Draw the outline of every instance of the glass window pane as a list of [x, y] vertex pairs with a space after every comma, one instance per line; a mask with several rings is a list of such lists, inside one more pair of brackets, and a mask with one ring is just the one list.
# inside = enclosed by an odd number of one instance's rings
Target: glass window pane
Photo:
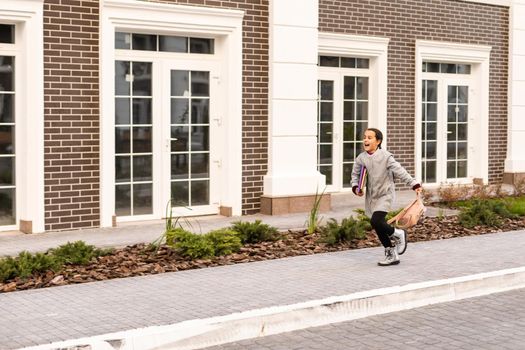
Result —
[[191, 181], [191, 205], [209, 205], [209, 179], [204, 181]]
[[450, 105], [451, 103], [453, 104], [457, 103], [457, 87], [455, 86], [448, 86], [447, 89], [448, 91], [447, 96], [448, 96], [447, 101]]
[[369, 67], [369, 59], [361, 58], [357, 58], [356, 63], [356, 67], [359, 68], [368, 69]]
[[430, 161], [432, 162], [426, 162], [425, 173], [426, 171], [426, 182], [429, 183], [435, 183], [436, 181], [436, 162], [434, 161]]
[[128, 98], [116, 98], [115, 101], [115, 124], [119, 125], [120, 124], [130, 124], [130, 99]]
[[179, 154], [171, 154], [171, 179], [189, 179], [189, 163], [188, 161], [189, 157], [189, 153], [183, 153]]
[[341, 67], [346, 68], [355, 68], [356, 66], [356, 60], [355, 58], [341, 57]]
[[468, 105], [462, 105], [458, 106], [458, 122], [467, 122], [468, 110]]
[[438, 63], [432, 63], [428, 62], [427, 65], [427, 72], [439, 72], [440, 64]]
[[457, 140], [456, 125], [458, 124], [448, 124], [447, 127], [447, 140], [452, 141], [453, 141]]
[[356, 102], [356, 119], [359, 120], [368, 120], [368, 102]]
[[188, 124], [189, 122], [188, 113], [189, 115], [189, 100], [186, 98], [171, 98], [171, 124]]
[[192, 130], [191, 135], [191, 151], [209, 151], [209, 126], [192, 126], [191, 129]]
[[355, 99], [355, 77], [345, 76], [344, 79], [344, 91], [343, 96], [344, 94], [344, 99]]
[[171, 136], [172, 140], [171, 145], [171, 152], [189, 152], [189, 126], [171, 126]]
[[426, 91], [426, 101], [433, 102], [437, 102], [437, 81], [435, 80], [427, 80], [426, 83], [427, 90]]
[[157, 36], [155, 35], [143, 34], [132, 34], [132, 50], [136, 50], [157, 51]]
[[457, 120], [456, 105], [452, 104], [454, 105], [448, 105], [447, 110], [447, 121], [450, 122], [456, 122]]
[[426, 112], [427, 121], [437, 121], [437, 103], [427, 103]]
[[151, 96], [151, 80], [152, 76], [151, 75], [151, 71], [152, 63], [146, 62], [133, 62], [132, 67], [133, 65], [133, 95], [147, 96]]
[[0, 157], [0, 186], [6, 186], [15, 185], [15, 158], [13, 157]]
[[353, 101], [344, 101], [343, 110], [343, 114], [344, 120], [355, 120], [355, 102]]
[[152, 124], [152, 98], [133, 98], [133, 124]]
[[152, 136], [151, 132], [153, 127], [133, 127], [133, 153], [148, 153], [152, 152]]
[[351, 184], [351, 176], [353, 165], [353, 163], [345, 163], [347, 164], [343, 164], [343, 187], [349, 187]]
[[131, 148], [130, 145], [130, 127], [117, 127], [115, 130], [115, 153], [119, 154], [120, 153], [130, 153]]
[[133, 184], [133, 215], [144, 215], [152, 213], [152, 183], [148, 184]]
[[131, 47], [131, 35], [130, 33], [116, 32], [115, 35], [115, 49], [130, 49]]
[[458, 140], [467, 140], [468, 126], [467, 124], [459, 124], [457, 125], [458, 131]]
[[356, 122], [356, 139], [357, 139], [361, 140], [364, 136], [364, 133], [367, 127], [367, 122]]
[[442, 63], [441, 66], [441, 73], [456, 73], [457, 67], [456, 69], [456, 64], [452, 64]]
[[333, 113], [332, 111], [333, 107], [333, 103], [331, 102], [321, 102], [321, 107], [320, 105], [321, 113], [320, 120], [323, 121], [332, 121], [333, 119]]
[[161, 35], [159, 37], [159, 50], [166, 52], [177, 52], [188, 53], [188, 37], [167, 36]]
[[320, 133], [319, 142], [324, 143], [331, 143], [332, 141], [333, 134], [332, 133], [332, 127], [333, 127], [332, 123], [320, 123]]
[[12, 94], [0, 94], [0, 122], [3, 123], [10, 123], [14, 122], [14, 95]]
[[14, 57], [8, 56], [0, 56], [0, 91], [5, 91], [14, 92]]
[[457, 157], [459, 159], [467, 159], [467, 142], [458, 142], [457, 144], [457, 148], [458, 152]]
[[152, 181], [152, 155], [140, 155], [138, 156], [133, 156], [133, 181]]
[[15, 25], [9, 24], [0, 24], [0, 43], [4, 43], [13, 44], [15, 43]]
[[458, 173], [457, 176], [461, 178], [466, 177], [467, 177], [467, 161], [459, 161], [457, 164], [457, 169]]
[[117, 95], [130, 96], [130, 83], [131, 79], [130, 72], [130, 62], [122, 61], [115, 61], [115, 94]]
[[16, 223], [16, 215], [15, 211], [16, 206], [15, 199], [15, 188], [5, 188], [0, 190], [0, 225], [12, 225]]
[[171, 70], [171, 96], [189, 96], [189, 72], [180, 70]]
[[432, 159], [436, 159], [436, 147], [437, 143], [435, 142], [426, 142], [426, 159], [428, 160]]
[[460, 74], [470, 74], [471, 70], [471, 66], [466, 64], [458, 64], [457, 67], [457, 73]]
[[173, 207], [184, 206], [189, 206], [189, 181], [178, 181], [176, 182], [172, 182], [171, 187], [171, 197], [172, 201], [171, 203]]
[[320, 59], [320, 66], [331, 67], [339, 67], [339, 57], [331, 56], [320, 56], [319, 61]]
[[351, 162], [354, 161], [356, 156], [355, 151], [355, 143], [343, 143], [343, 161], [347, 162]]
[[190, 38], [190, 53], [212, 54], [214, 53], [214, 39], [192, 38]]
[[191, 96], [202, 96], [209, 97], [209, 72], [199, 71], [191, 71]]
[[319, 172], [324, 175], [325, 175], [326, 179], [326, 185], [331, 185], [332, 183], [332, 166], [319, 166]]
[[209, 99], [192, 99], [191, 104], [192, 104], [191, 117], [191, 124], [209, 124]]
[[115, 176], [116, 182], [129, 182], [131, 179], [131, 157], [129, 156], [116, 156], [115, 159]]
[[332, 164], [332, 145], [319, 145], [319, 160], [320, 164]]
[[333, 100], [333, 94], [334, 82], [332, 81], [320, 81], [320, 95], [321, 100]]
[[456, 159], [456, 143], [454, 142], [448, 142], [447, 145], [447, 159], [451, 160]]
[[458, 86], [458, 103], [468, 103], [468, 86]]
[[131, 185], [116, 185], [115, 190], [115, 210], [117, 216], [126, 216], [131, 215]]
[[209, 153], [192, 153], [191, 156], [191, 179], [200, 178], [209, 178]]
[[[354, 141], [356, 140], [355, 127], [355, 123], [353, 122], [344, 122], [343, 127], [343, 141]], [[362, 135], [357, 135], [357, 138], [360, 139]]]
[[426, 124], [426, 140], [436, 140], [437, 138], [437, 123], [431, 122], [427, 123]]
[[3, 125], [5, 126], [0, 126], [0, 154], [14, 154], [15, 150], [14, 149], [14, 137], [15, 127], [13, 126], [7, 126]]
[[447, 178], [456, 178], [456, 162], [454, 161], [448, 161], [447, 164]]
[[368, 77], [357, 77], [356, 80], [357, 90], [356, 97], [357, 99], [366, 100], [368, 99]]

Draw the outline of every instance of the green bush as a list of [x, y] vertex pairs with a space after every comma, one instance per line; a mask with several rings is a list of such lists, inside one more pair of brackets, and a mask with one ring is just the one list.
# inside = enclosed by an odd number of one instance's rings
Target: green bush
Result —
[[459, 223], [463, 226], [469, 228], [480, 225], [493, 226], [501, 226], [501, 218], [510, 218], [515, 216], [507, 208], [502, 201], [473, 200], [470, 206], [463, 208], [459, 216]]
[[241, 248], [242, 244], [237, 232], [229, 229], [224, 228], [208, 232], [204, 237], [208, 241], [209, 241], [214, 250], [214, 255], [219, 256], [231, 254], [238, 251]]
[[181, 228], [177, 228], [169, 233], [173, 232], [173, 246], [182, 256], [187, 257], [191, 259], [195, 259], [210, 258], [214, 256], [214, 248], [211, 241], [207, 239], [202, 235], [192, 233]]
[[1, 259], [0, 260], [0, 282], [4, 282], [13, 278], [17, 276], [16, 262], [14, 258], [10, 257], [6, 257]]
[[370, 218], [366, 216], [365, 211], [362, 209], [354, 209], [354, 211], [357, 215], [356, 216], [356, 220], [360, 222], [363, 226], [364, 230], [368, 230], [367, 231], [372, 229], [372, 227], [370, 223]]
[[328, 220], [327, 224], [321, 229], [322, 236], [321, 241], [330, 245], [334, 245], [340, 243], [350, 241], [354, 239], [362, 239], [366, 237], [367, 228], [369, 224], [368, 221], [356, 219], [352, 217], [342, 219], [341, 224], [338, 224], [337, 220], [332, 218]]
[[95, 257], [108, 254], [109, 250], [102, 250], [97, 248], [92, 245], [88, 245], [83, 241], [77, 241], [72, 243], [70, 242], [53, 249], [49, 250], [48, 253], [52, 254], [55, 258], [63, 264], [69, 264], [86, 265]]
[[231, 227], [229, 229], [237, 232], [243, 244], [250, 243], [257, 243], [265, 241], [270, 241], [277, 240], [279, 236], [277, 228], [262, 223], [261, 220], [257, 220], [254, 222], [243, 222], [241, 221], [233, 222]]

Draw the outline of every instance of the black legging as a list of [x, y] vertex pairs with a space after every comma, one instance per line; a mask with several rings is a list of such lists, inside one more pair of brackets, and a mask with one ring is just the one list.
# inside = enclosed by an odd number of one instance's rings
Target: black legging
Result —
[[372, 214], [371, 220], [371, 224], [375, 231], [382, 244], [385, 248], [392, 247], [392, 243], [390, 237], [394, 232], [394, 228], [387, 223], [385, 218], [388, 212], [377, 211]]

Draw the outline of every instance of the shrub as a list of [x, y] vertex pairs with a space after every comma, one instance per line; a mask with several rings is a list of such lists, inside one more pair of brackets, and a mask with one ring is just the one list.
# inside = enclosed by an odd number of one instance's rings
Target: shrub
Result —
[[499, 201], [489, 201], [473, 200], [470, 206], [463, 209], [462, 210], [459, 216], [459, 223], [463, 226], [469, 228], [480, 225], [495, 226], [501, 225], [501, 217], [509, 218], [514, 216], [507, 208], [503, 202]]
[[354, 209], [354, 212], [357, 214], [355, 219], [362, 223], [364, 230], [371, 230], [372, 228], [370, 222], [370, 218], [366, 216], [365, 211], [362, 209]]
[[205, 240], [209, 241], [214, 250], [213, 255], [218, 256], [227, 255], [239, 251], [242, 245], [241, 240], [238, 235], [235, 231], [223, 228], [209, 232], [204, 236]]
[[0, 259], [0, 282], [4, 282], [17, 276], [16, 262], [15, 259], [11, 257], [7, 257]]
[[48, 253], [52, 254], [57, 260], [63, 264], [74, 264], [83, 265], [87, 264], [95, 257], [108, 254], [110, 250], [104, 250], [96, 248], [92, 245], [88, 245], [83, 241], [77, 241], [73, 243], [69, 242], [54, 249], [49, 250]]
[[463, 185], [446, 185], [438, 187], [438, 196], [440, 200], [447, 203], [456, 201], [463, 200], [470, 198], [470, 192], [469, 188]]
[[365, 238], [366, 234], [366, 228], [365, 221], [355, 219], [352, 217], [342, 219], [340, 226], [337, 221], [338, 220], [332, 218], [328, 220], [327, 224], [321, 229], [322, 236], [321, 241], [322, 241], [330, 245], [334, 245], [340, 243], [350, 241], [354, 239], [361, 239]]
[[261, 220], [257, 220], [254, 222], [245, 222], [239, 221], [233, 222], [231, 227], [229, 229], [237, 232], [243, 244], [250, 243], [257, 243], [265, 241], [270, 241], [277, 240], [279, 236], [277, 228], [262, 223]]
[[173, 236], [173, 246], [182, 256], [187, 257], [191, 259], [195, 259], [210, 258], [214, 256], [214, 248], [210, 240], [205, 239], [205, 236], [199, 234], [195, 234], [185, 230], [181, 228], [176, 228], [175, 230], [171, 231]]

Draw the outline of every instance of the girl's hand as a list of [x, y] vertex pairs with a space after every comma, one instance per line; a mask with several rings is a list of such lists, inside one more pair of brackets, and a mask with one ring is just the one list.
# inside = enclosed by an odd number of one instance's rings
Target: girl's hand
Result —
[[421, 187], [417, 187], [419, 188], [415, 189], [415, 191], [417, 194], [421, 194], [423, 190], [423, 188]]
[[359, 191], [358, 193], [357, 191], [357, 195], [361, 197], [365, 194], [364, 193], [363, 191]]

